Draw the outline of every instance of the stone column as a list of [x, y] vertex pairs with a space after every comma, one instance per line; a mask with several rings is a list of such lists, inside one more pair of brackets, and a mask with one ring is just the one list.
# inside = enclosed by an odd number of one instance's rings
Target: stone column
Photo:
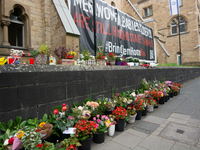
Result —
[[7, 21], [3, 20], [2, 19], [1, 24], [3, 27], [3, 45], [10, 45], [10, 44], [8, 40], [8, 26], [10, 23], [10, 21]]

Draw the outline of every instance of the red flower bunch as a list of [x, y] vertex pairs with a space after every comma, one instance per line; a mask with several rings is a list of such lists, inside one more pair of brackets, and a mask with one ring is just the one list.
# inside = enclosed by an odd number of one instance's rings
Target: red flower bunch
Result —
[[102, 54], [100, 52], [97, 57], [96, 55], [96, 59], [105, 59], [105, 56], [102, 56]]
[[8, 140], [8, 144], [12, 145], [14, 141], [14, 137], [12, 137]]
[[174, 84], [173, 84], [172, 88], [171, 86], [173, 92], [178, 92], [179, 91], [179, 87]]
[[127, 106], [126, 110], [127, 108], [127, 112], [128, 116], [131, 116], [136, 114], [136, 110], [134, 105], [132, 106]]
[[178, 83], [174, 83], [173, 86], [177, 86], [178, 88], [182, 88], [182, 85]]
[[136, 100], [135, 101], [136, 105], [135, 103], [135, 107], [136, 111], [140, 111], [144, 110], [145, 104], [144, 103], [143, 96], [138, 96]]
[[37, 143], [36, 148], [38, 147], [42, 148], [43, 147], [43, 143], [39, 144], [38, 145]]
[[124, 119], [126, 117], [127, 113], [126, 109], [121, 107], [122, 106], [118, 107], [114, 110], [112, 111], [112, 115], [115, 116], [116, 120]]
[[116, 55], [112, 53], [109, 53], [108, 58], [110, 60], [115, 60], [115, 57]]
[[81, 120], [81, 121], [79, 120], [75, 126], [76, 130], [75, 136], [80, 140], [78, 141], [82, 141], [85, 140], [90, 137], [92, 137], [93, 133], [96, 129], [96, 125], [95, 122], [86, 120]]
[[158, 91], [151, 91], [150, 94], [151, 97], [156, 100], [159, 101], [160, 98], [162, 97], [163, 93]]
[[66, 59], [72, 59], [76, 56], [73, 55], [66, 54]]

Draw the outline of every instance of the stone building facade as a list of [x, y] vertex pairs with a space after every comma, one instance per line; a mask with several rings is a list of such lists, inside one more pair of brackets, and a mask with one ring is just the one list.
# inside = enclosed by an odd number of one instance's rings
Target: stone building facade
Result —
[[[29, 53], [32, 49], [38, 50], [41, 44], [44, 43], [48, 45], [51, 51], [60, 46], [64, 46], [72, 49], [77, 52], [79, 52], [79, 36], [66, 32], [54, 5], [52, 0], [0, 0], [0, 20], [1, 24], [0, 33], [0, 56], [9, 56], [11, 48], [23, 50], [25, 53]], [[160, 63], [177, 63], [180, 54], [179, 47], [179, 41], [177, 21], [176, 16], [170, 16], [168, 0], [103, 0], [115, 7], [147, 25], [153, 29], [154, 37], [155, 41], [156, 59]], [[199, 0], [178, 0], [182, 2], [180, 6], [180, 17], [185, 26], [181, 26], [185, 29], [181, 34], [181, 50], [182, 62], [200, 62], [200, 56], [199, 49], [200, 51], [199, 30], [199, 11], [200, 5]], [[172, 23], [175, 23], [177, 27], [173, 26], [174, 33], [172, 35]], [[17, 29], [17, 32], [11, 29]]]

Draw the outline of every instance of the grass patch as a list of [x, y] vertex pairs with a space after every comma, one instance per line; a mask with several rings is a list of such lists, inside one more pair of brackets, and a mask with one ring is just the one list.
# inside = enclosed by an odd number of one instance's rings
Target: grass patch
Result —
[[178, 65], [174, 63], [168, 63], [164, 64], [158, 64], [158, 66], [166, 66], [179, 67], [199, 67], [197, 66], [190, 66]]

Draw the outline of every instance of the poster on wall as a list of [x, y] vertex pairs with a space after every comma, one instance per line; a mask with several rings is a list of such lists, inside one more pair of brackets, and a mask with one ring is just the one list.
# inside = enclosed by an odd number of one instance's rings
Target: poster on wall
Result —
[[[98, 48], [103, 47], [105, 53], [110, 53], [110, 52], [114, 53], [118, 56], [121, 55], [121, 56], [137, 58], [144, 60], [154, 61], [155, 52], [154, 51], [154, 46], [153, 33], [152, 29], [126, 14], [114, 7], [105, 2], [100, 0], [96, 0], [95, 6], [96, 12], [96, 44]], [[79, 40], [80, 48], [83, 49], [88, 49], [93, 55], [95, 54], [94, 49], [94, 32], [93, 9], [93, 0], [68, 0], [68, 5], [70, 9], [70, 12], [74, 20], [74, 21], [78, 28], [81, 35]]]

